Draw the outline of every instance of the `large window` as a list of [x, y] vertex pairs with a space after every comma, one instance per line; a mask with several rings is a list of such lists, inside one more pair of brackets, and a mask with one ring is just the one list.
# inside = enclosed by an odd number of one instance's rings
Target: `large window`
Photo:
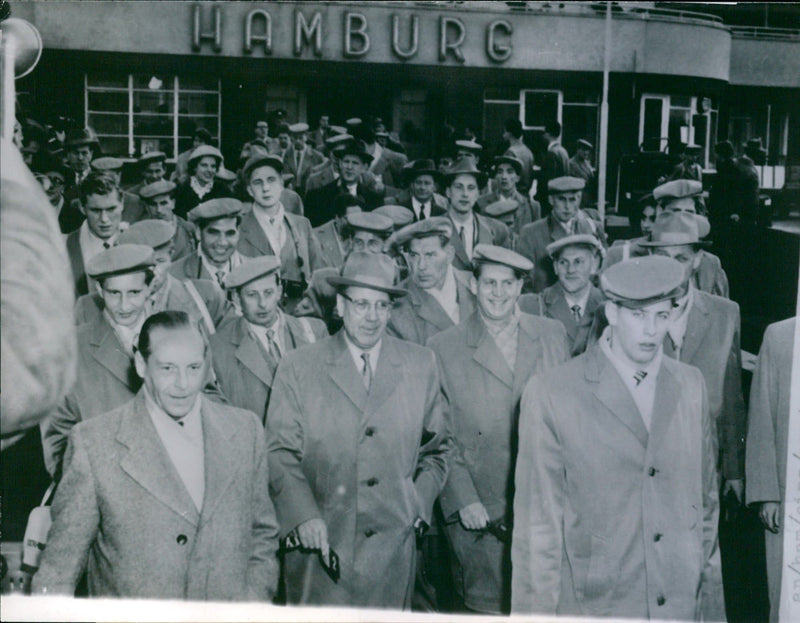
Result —
[[197, 127], [204, 127], [220, 142], [220, 84], [218, 80], [206, 80], [173, 76], [149, 75], [134, 75], [109, 77], [86, 75], [85, 80], [85, 122], [96, 131], [104, 153], [124, 158], [133, 158], [150, 151], [161, 150], [171, 159], [190, 146], [193, 132]]

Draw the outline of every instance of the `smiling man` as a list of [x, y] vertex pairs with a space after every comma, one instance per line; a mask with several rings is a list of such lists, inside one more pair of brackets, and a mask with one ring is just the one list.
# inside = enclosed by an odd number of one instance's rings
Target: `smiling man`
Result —
[[36, 593], [72, 595], [86, 567], [89, 596], [166, 599], [269, 601], [275, 593], [278, 578], [277, 545], [278, 528], [269, 492], [269, 477], [263, 430], [253, 413], [212, 402], [200, 396], [209, 368], [207, 345], [203, 334], [184, 312], [166, 311], [151, 316], [141, 328], [135, 359], [136, 372], [143, 380], [143, 386], [132, 401], [76, 427], [71, 436], [64, 475], [53, 503], [53, 523], [41, 567], [35, 577], [33, 589]]
[[719, 509], [714, 431], [701, 371], [663, 355], [662, 343], [671, 326], [673, 305], [686, 289], [685, 269], [671, 258], [647, 257], [622, 262], [607, 269], [601, 277], [609, 324], [599, 343], [568, 363], [531, 379], [522, 396], [515, 484], [511, 611], [518, 614], [601, 616], [652, 619], [721, 621], [725, 619], [717, 531]]

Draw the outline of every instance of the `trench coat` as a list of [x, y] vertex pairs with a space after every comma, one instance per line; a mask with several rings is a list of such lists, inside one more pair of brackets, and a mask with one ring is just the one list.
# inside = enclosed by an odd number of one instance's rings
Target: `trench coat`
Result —
[[[751, 386], [749, 418], [746, 448], [746, 500], [748, 505], [763, 502], [781, 502], [780, 517], [783, 522], [786, 493], [786, 470], [788, 444], [793, 348], [796, 318], [791, 318], [771, 325], [766, 329]], [[770, 607], [770, 622], [778, 622], [783, 560], [783, 543], [785, 526], [781, 526], [779, 534], [765, 531], [766, 557]]]
[[164, 447], [147, 410], [144, 394], [140, 392], [135, 399], [111, 412], [76, 426], [70, 440], [64, 473], [52, 506], [53, 523], [38, 573], [33, 578], [33, 592], [71, 595], [87, 563], [89, 596], [205, 600], [271, 600], [278, 580], [277, 544], [278, 526], [268, 491], [268, 467], [263, 430], [253, 414], [201, 398], [205, 477], [203, 506], [199, 513]]
[[[241, 316], [225, 325], [210, 338], [210, 345], [214, 370], [222, 391], [231, 404], [255, 413], [265, 425], [272, 382], [279, 362], [265, 350], [259, 341], [250, 333], [246, 320]], [[283, 343], [288, 350], [298, 348], [328, 336], [326, 327], [321, 320], [310, 318], [301, 320], [284, 314], [284, 328]], [[310, 340], [307, 330], [303, 326], [303, 321], [312, 333], [313, 340]]]
[[[401, 287], [408, 291], [408, 295], [400, 299], [393, 308], [387, 328], [387, 333], [399, 338], [422, 345], [426, 344], [429, 338], [454, 325], [453, 321], [433, 296], [416, 284], [412, 278], [408, 278]], [[453, 269], [456, 282], [460, 322], [466, 320], [476, 310], [476, 298], [469, 288], [469, 273]]]
[[446, 478], [451, 442], [446, 426], [445, 403], [432, 350], [384, 335], [371, 389], [368, 393], [341, 332], [310, 346], [290, 352], [281, 361], [274, 380], [267, 419], [272, 494], [283, 537], [308, 519], [321, 518], [327, 526], [329, 542], [340, 558], [341, 577], [336, 584], [325, 573], [316, 554], [296, 550], [285, 554], [285, 571], [288, 603], [394, 608], [409, 608], [413, 588], [416, 547], [414, 524], [418, 517], [431, 524], [432, 506]]
[[717, 531], [719, 506], [713, 430], [702, 373], [692, 367], [664, 356], [656, 378], [656, 393], [649, 432], [625, 383], [597, 344], [582, 355], [557, 368], [530, 379], [521, 401], [512, 547], [512, 613], [559, 614], [620, 617], [715, 621], [725, 619]]
[[427, 343], [437, 355], [444, 393], [450, 406], [449, 419], [455, 447], [446, 483], [439, 498], [451, 544], [462, 568], [455, 587], [469, 609], [494, 613], [508, 612], [510, 591], [510, 543], [502, 543], [493, 536], [464, 529], [459, 522], [458, 511], [472, 503], [482, 502], [492, 520], [505, 520], [510, 524], [514, 486], [514, 464], [517, 446], [516, 439], [519, 402], [523, 389], [531, 376], [566, 361], [569, 357], [565, 331], [556, 321], [520, 313], [516, 361], [513, 371], [486, 328], [479, 311], [475, 312], [460, 324], [436, 335]]

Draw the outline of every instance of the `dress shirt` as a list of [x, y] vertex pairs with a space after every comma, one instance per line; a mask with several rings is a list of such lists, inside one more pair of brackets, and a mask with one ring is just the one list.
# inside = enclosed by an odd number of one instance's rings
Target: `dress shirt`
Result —
[[102, 312], [106, 320], [113, 330], [124, 350], [129, 357], [133, 357], [133, 346], [142, 326], [148, 315], [144, 312], [141, 313], [135, 325], [130, 327], [117, 324], [111, 317], [106, 309]]
[[431, 200], [430, 200], [424, 204], [420, 202], [414, 197], [412, 195], [412, 207], [415, 214], [416, 219], [419, 220], [423, 218], [427, 219], [431, 217]]
[[357, 192], [357, 186], [358, 186], [357, 182], [350, 184], [346, 184], [346, 188], [348, 193], [355, 197], [358, 193]]
[[253, 214], [267, 238], [273, 250], [274, 255], [279, 257], [287, 236], [285, 224], [285, 212], [281, 203], [279, 203], [275, 214], [271, 216], [261, 207], [253, 203]]
[[202, 200], [204, 196], [211, 192], [213, 185], [213, 180], [209, 183], [205, 185], [201, 185], [199, 181], [194, 176], [190, 176], [190, 185], [193, 190], [198, 197]]
[[461, 237], [461, 231], [463, 227], [463, 242], [467, 257], [472, 261], [475, 226], [475, 221], [474, 214], [464, 222], [458, 221], [450, 217], [455, 228], [455, 232], [457, 236]]
[[199, 512], [202, 510], [205, 486], [204, 461], [204, 446], [201, 413], [201, 400], [198, 394], [193, 406], [185, 416], [177, 420], [169, 415], [157, 405], [145, 386], [144, 393], [147, 410], [166, 451], [180, 478]]
[[104, 240], [96, 236], [89, 228], [87, 219], [80, 225], [79, 236], [79, 242], [84, 266], [84, 270], [88, 265], [89, 261], [96, 255], [106, 249], [116, 244], [116, 240], [118, 236], [118, 232], [108, 239]]
[[571, 311], [574, 306], [579, 306], [581, 318], [585, 315], [591, 288], [587, 286], [584, 293], [579, 298], [575, 298], [564, 290], [564, 294], [567, 306]]
[[458, 301], [458, 293], [456, 281], [452, 266], [448, 266], [444, 282], [441, 289], [433, 287], [426, 290], [430, 295], [434, 297], [439, 304], [452, 320], [455, 324], [459, 324], [460, 316]]
[[283, 329], [285, 322], [282, 312], [279, 312], [276, 320], [269, 328], [262, 325], [257, 325], [247, 322], [250, 332], [261, 344], [267, 353], [272, 352], [267, 334], [269, 330], [273, 330], [273, 338], [282, 356], [287, 352], [284, 337], [284, 333]]
[[[198, 254], [200, 258], [202, 266], [208, 271], [213, 279], [218, 281], [218, 285], [223, 289], [223, 286], [219, 279], [223, 278], [234, 268], [238, 266], [242, 263], [242, 259], [238, 251], [234, 251], [234, 252], [227, 262], [226, 262], [221, 266], [214, 265], [205, 255], [200, 245], [198, 245]], [[218, 274], [221, 273], [221, 278]]]
[[694, 287], [690, 284], [688, 292], [682, 301], [678, 305], [678, 315], [674, 319], [668, 333], [669, 338], [672, 340], [675, 352], [675, 358], [679, 360], [685, 337], [689, 315], [692, 308], [694, 296], [693, 295]]
[[[614, 352], [611, 347], [612, 332], [611, 327], [607, 327], [600, 339], [600, 348], [612, 363], [628, 389], [644, 421], [646, 427], [649, 432], [651, 421], [656, 389], [656, 380], [660, 367], [664, 349], [659, 348], [656, 355], [649, 364], [639, 367], [633, 367]], [[644, 379], [637, 384], [635, 377], [638, 371], [643, 371], [647, 373]]]
[[490, 335], [494, 340], [498, 348], [501, 352], [509, 367], [513, 372], [516, 362], [519, 326], [519, 318], [515, 310], [510, 320], [505, 326], [499, 327], [494, 323], [489, 323], [483, 318], [485, 324]]
[[371, 349], [363, 349], [353, 343], [345, 331], [345, 340], [354, 362], [357, 371], [362, 374], [364, 367], [364, 362], [361, 355], [365, 353], [369, 355], [370, 367], [372, 371], [372, 378], [374, 378], [377, 367], [382, 341], [380, 339]]

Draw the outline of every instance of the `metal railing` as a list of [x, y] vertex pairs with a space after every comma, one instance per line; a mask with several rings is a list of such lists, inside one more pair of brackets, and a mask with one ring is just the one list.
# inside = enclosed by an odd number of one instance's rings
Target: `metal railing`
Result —
[[731, 26], [730, 28], [733, 38], [788, 41], [800, 41], [800, 29], [763, 27], [751, 26]]

